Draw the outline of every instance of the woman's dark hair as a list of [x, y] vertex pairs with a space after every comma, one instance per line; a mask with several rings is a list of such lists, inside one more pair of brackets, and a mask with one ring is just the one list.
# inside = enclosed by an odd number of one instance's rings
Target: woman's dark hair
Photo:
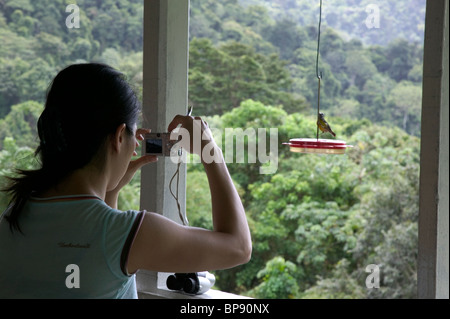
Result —
[[118, 126], [125, 122], [128, 134], [133, 134], [133, 126], [137, 121], [141, 110], [139, 101], [123, 74], [109, 66], [95, 63], [72, 65], [61, 71], [54, 79], [49, 88], [44, 109], [38, 121], [38, 131], [40, 143], [34, 155], [40, 156], [41, 168], [34, 170], [17, 170], [18, 176], [9, 178], [11, 184], [4, 190], [12, 196], [5, 218], [10, 224], [11, 230], [21, 231], [19, 224], [19, 215], [25, 204], [35, 192], [42, 192], [59, 183], [71, 173], [103, 155], [104, 146], [108, 137], [115, 132]]

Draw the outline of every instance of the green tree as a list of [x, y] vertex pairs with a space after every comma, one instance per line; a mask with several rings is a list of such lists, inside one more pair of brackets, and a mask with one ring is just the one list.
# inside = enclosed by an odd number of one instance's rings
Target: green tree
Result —
[[[248, 154], [248, 149], [250, 142], [258, 148], [259, 144], [258, 129], [266, 129], [266, 136], [267, 138], [271, 128], [277, 128], [282, 127], [287, 114], [282, 108], [278, 107], [264, 105], [263, 103], [251, 100], [241, 102], [240, 106], [224, 114], [221, 118], [221, 122], [222, 128], [233, 128], [242, 129], [243, 136], [248, 130], [255, 133], [255, 136], [248, 136], [243, 145], [245, 150], [244, 157], [244, 163], [240, 163], [237, 158], [237, 149], [238, 137], [237, 135], [235, 145], [232, 150], [233, 152], [233, 163], [228, 164], [229, 170], [240, 185], [247, 191], [249, 185], [253, 183], [257, 180], [263, 180], [267, 178], [260, 174], [260, 168], [262, 164], [255, 158], [250, 161]], [[266, 149], [261, 151], [268, 153], [271, 146], [266, 140]], [[224, 131], [223, 138], [223, 145], [225, 145], [227, 137]], [[228, 159], [228, 155], [224, 149], [224, 154]], [[282, 141], [278, 141], [277, 149]]]
[[94, 50], [93, 46], [89, 40], [82, 38], [78, 38], [73, 44], [71, 50], [70, 48], [71, 53], [70, 54], [72, 59], [75, 60], [82, 60], [89, 61], [93, 55], [94, 51]]
[[377, 73], [365, 82], [363, 89], [357, 94], [356, 99], [361, 103], [361, 107], [358, 113], [356, 113], [356, 118], [366, 118], [375, 123], [390, 123], [392, 120], [392, 113], [387, 102], [389, 94], [395, 84], [395, 82], [386, 75]]
[[257, 298], [268, 299], [296, 299], [299, 293], [299, 288], [295, 277], [296, 269], [296, 265], [290, 261], [286, 261], [283, 257], [278, 256], [267, 262], [266, 267], [257, 274], [257, 277], [262, 280], [262, 283], [255, 287], [249, 294], [253, 295]]
[[399, 123], [397, 125], [407, 132], [414, 135], [420, 135], [420, 126], [421, 110], [422, 96], [421, 87], [411, 82], [406, 81], [402, 81], [395, 86], [391, 91], [388, 97], [388, 100], [394, 108], [394, 114], [390, 115]]
[[[29, 147], [25, 146], [21, 147], [16, 144], [15, 140], [11, 137], [7, 137], [2, 140], [3, 147], [0, 151], [0, 189], [5, 188], [8, 183], [7, 177], [15, 176], [14, 175], [16, 169], [33, 169], [37, 167], [37, 163], [34, 157], [34, 150]], [[2, 212], [6, 209], [8, 204], [10, 200], [10, 196], [4, 192], [0, 192], [0, 212]]]
[[252, 99], [273, 105], [282, 105], [287, 109], [301, 109], [303, 101], [291, 94], [291, 80], [283, 62], [279, 60], [274, 56], [268, 57], [256, 53], [251, 47], [234, 42], [226, 44], [218, 48], [214, 47], [210, 40], [202, 39], [193, 39], [190, 44], [189, 97], [191, 103], [205, 115], [221, 114], [237, 106], [246, 99]]
[[406, 221], [399, 224], [395, 225], [385, 232], [385, 240], [376, 247], [372, 259], [379, 264], [381, 277], [379, 289], [372, 289], [367, 291], [367, 298], [380, 298], [415, 299], [417, 296], [417, 259], [418, 251], [417, 247], [418, 235], [418, 223], [410, 221]]
[[23, 12], [20, 10], [16, 10], [12, 13], [11, 18], [10, 29], [17, 33], [17, 34], [21, 36], [28, 37], [34, 33], [35, 26], [38, 22], [33, 18], [29, 16], [24, 16]]
[[364, 51], [352, 51], [347, 53], [347, 57], [345, 62], [347, 74], [349, 75], [350, 81], [350, 85], [356, 85], [360, 89], [363, 87], [367, 80], [377, 73], [376, 66], [372, 62], [369, 57], [365, 56]]
[[301, 295], [301, 299], [362, 299], [366, 297], [365, 290], [365, 286], [349, 271], [350, 263], [347, 259], [343, 259], [337, 263], [331, 277], [327, 278], [320, 277], [316, 284], [312, 287], [304, 291]]
[[[13, 106], [9, 114], [4, 119], [0, 119], [0, 141], [3, 141], [7, 137], [15, 138], [14, 143], [21, 147], [26, 147], [37, 148], [37, 121], [44, 107], [39, 103], [33, 101], [29, 101]], [[2, 142], [0, 144], [0, 151], [3, 147]]]
[[394, 79], [398, 82], [402, 80], [406, 80], [409, 73], [413, 67], [416, 61], [416, 51], [417, 49], [415, 44], [411, 44], [407, 41], [403, 39], [399, 39], [394, 41], [389, 44], [386, 50], [386, 57], [389, 62], [390, 60], [390, 66], [388, 72], [390, 77]]
[[296, 23], [292, 20], [286, 18], [276, 22], [273, 26], [268, 26], [263, 32], [267, 40], [280, 50], [280, 58], [284, 60], [291, 60], [293, 56], [294, 51], [302, 46], [304, 38], [307, 38], [304, 30], [300, 29]]
[[65, 60], [69, 54], [69, 50], [66, 44], [58, 37], [47, 33], [41, 32], [37, 37], [37, 39], [35, 51], [37, 55], [42, 57], [51, 64], [58, 64]]
[[52, 79], [56, 74], [56, 70], [45, 61], [40, 58], [33, 60], [24, 60], [20, 58], [9, 60], [0, 58], [0, 86], [0, 103], [4, 103], [0, 107], [0, 114], [5, 114], [9, 112], [12, 105], [31, 100], [43, 102], [45, 98], [45, 94]]
[[[292, 72], [295, 79], [295, 90], [308, 101], [309, 106], [315, 109], [317, 108], [318, 98], [318, 83], [316, 71], [316, 53], [315, 49], [305, 48], [296, 49], [294, 60], [295, 65], [291, 67]], [[332, 73], [331, 67], [327, 62], [320, 59], [319, 70], [322, 74], [321, 87], [321, 108], [327, 109], [334, 106], [336, 98], [339, 96], [341, 89], [341, 81], [340, 83], [333, 72]], [[296, 112], [301, 111], [301, 109], [297, 109]]]
[[33, 5], [32, 5], [30, 0], [20, 0], [16, 1], [12, 0], [6, 0], [1, 3], [2, 11], [4, 11], [6, 14], [8, 16], [12, 14], [17, 11], [26, 12], [31, 12], [34, 10]]

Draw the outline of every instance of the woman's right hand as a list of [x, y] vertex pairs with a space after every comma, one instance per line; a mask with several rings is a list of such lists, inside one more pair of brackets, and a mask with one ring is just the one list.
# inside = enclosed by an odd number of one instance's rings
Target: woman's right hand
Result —
[[[202, 158], [202, 152], [205, 146], [210, 143], [214, 143], [213, 147], [216, 146], [210, 129], [209, 128], [207, 123], [199, 117], [185, 116], [181, 115], [177, 115], [168, 126], [168, 132], [172, 132], [178, 127], [179, 127], [187, 131], [179, 133], [182, 137], [179, 145], [191, 153], [198, 155]], [[188, 134], [189, 139], [190, 140], [186, 141], [187, 137], [184, 133]]]

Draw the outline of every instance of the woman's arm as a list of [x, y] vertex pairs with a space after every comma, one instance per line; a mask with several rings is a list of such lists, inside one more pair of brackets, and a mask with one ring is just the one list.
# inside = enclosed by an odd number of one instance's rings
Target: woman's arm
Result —
[[213, 230], [182, 226], [158, 214], [146, 212], [135, 239], [130, 249], [127, 266], [128, 272], [132, 273], [139, 269], [170, 272], [191, 272], [230, 268], [249, 261], [252, 249], [250, 232], [242, 203], [232, 181], [220, 150], [215, 143], [206, 124], [202, 120], [186, 116], [177, 116], [169, 126], [169, 131], [180, 125], [191, 133], [191, 146], [194, 126], [202, 132], [204, 138], [200, 144], [201, 146], [199, 150], [188, 149], [200, 155], [204, 147], [209, 143], [213, 143], [218, 161], [208, 164], [202, 160], [209, 182], [212, 204]]

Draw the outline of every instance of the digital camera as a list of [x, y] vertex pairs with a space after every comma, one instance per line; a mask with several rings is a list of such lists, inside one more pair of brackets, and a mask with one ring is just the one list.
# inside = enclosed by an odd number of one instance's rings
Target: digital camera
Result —
[[[179, 141], [177, 140], [171, 140], [170, 137], [171, 133], [149, 133], [144, 135], [144, 139], [145, 155], [166, 156], [171, 156], [172, 147]], [[182, 156], [181, 155], [181, 147], [178, 151], [178, 155]]]

